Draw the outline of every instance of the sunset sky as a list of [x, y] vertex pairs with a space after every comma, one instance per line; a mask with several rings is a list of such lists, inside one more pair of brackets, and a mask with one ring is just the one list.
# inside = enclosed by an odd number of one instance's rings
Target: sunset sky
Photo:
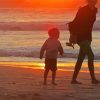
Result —
[[1, 8], [5, 8], [6, 6], [6, 8], [13, 7], [64, 7], [69, 8], [78, 7], [80, 5], [84, 4], [85, 0], [0, 0], [0, 6]]

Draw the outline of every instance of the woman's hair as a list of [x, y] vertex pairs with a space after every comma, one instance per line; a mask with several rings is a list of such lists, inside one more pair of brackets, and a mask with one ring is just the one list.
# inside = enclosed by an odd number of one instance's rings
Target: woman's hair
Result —
[[48, 32], [50, 38], [59, 38], [59, 34], [60, 34], [59, 30], [56, 28], [51, 28]]
[[85, 0], [89, 3], [91, 3], [96, 4], [98, 0]]

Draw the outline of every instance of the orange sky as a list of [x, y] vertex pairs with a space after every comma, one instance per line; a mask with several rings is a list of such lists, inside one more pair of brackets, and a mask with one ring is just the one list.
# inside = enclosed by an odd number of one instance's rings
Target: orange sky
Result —
[[39, 6], [37, 7], [41, 6], [44, 7], [42, 6], [47, 7], [61, 7], [70, 6], [73, 2], [73, 0], [35, 0], [37, 1], [31, 0], [27, 0], [27, 2], [28, 2], [35, 6]]
[[85, 0], [0, 0], [0, 7], [62, 7], [71, 8], [74, 7], [72, 8], [77, 7], [82, 4], [83, 4]]

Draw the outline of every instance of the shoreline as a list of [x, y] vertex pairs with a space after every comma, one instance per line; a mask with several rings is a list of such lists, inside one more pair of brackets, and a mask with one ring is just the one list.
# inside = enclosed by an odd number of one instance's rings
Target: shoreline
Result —
[[[27, 62], [29, 61], [25, 62], [23, 62], [19, 61], [21, 62], [17, 61], [19, 62], [15, 61], [17, 62], [13, 61], [14, 62], [8, 61], [0, 61], [0, 66], [7, 67], [7, 66], [11, 67], [22, 68], [26, 68], [27, 70], [27, 68], [40, 70], [44, 70], [44, 63], [40, 62], [42, 63], [34, 62]], [[65, 63], [67, 64], [61, 63], [63, 64], [59, 63], [58, 66], [58, 71], [69, 72], [73, 72], [74, 70], [75, 63]], [[79, 71], [82, 73], [89, 73], [89, 71], [86, 63], [85, 62], [83, 67], [82, 65], [82, 69]], [[95, 73], [100, 74], [100, 70], [95, 70]], [[99, 66], [100, 64], [100, 63], [98, 63], [94, 65], [98, 66], [97, 65]], [[99, 68], [99, 67], [95, 67], [98, 68]]]

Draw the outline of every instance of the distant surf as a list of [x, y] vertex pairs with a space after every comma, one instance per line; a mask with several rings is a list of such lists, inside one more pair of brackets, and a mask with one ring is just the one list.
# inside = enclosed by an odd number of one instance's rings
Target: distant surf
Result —
[[[13, 31], [28, 31], [41, 30], [45, 30], [49, 29], [49, 28], [54, 26], [55, 27], [59, 28], [61, 30], [68, 30], [67, 25], [66, 27], [66, 23], [69, 23], [67, 21], [65, 22], [0, 22], [0, 30], [8, 31], [6, 30]], [[93, 29], [94, 30], [100, 30], [100, 21], [97, 21], [94, 26]]]
[[[66, 47], [65, 43], [69, 41], [69, 32], [67, 27], [66, 24], [67, 23], [73, 20], [77, 11], [69, 9], [57, 8], [58, 9], [53, 8], [51, 9], [26, 9], [28, 10], [22, 9], [0, 9], [0, 57], [8, 57], [7, 59], [11, 57], [21, 57], [34, 58], [34, 59], [39, 58], [39, 53], [40, 49], [44, 42], [48, 37], [48, 36], [47, 32], [49, 28], [54, 27], [58, 27], [61, 33], [60, 35], [60, 39], [62, 46], [63, 44], [64, 51], [65, 53], [63, 58], [62, 59], [59, 55], [59, 58], [61, 58], [63, 62], [65, 58], [69, 59], [71, 58], [76, 60], [77, 59], [79, 47], [76, 44], [74, 51], [72, 48], [68, 47]], [[93, 38], [92, 47], [95, 55], [95, 59], [96, 61], [100, 61], [100, 45], [99, 47], [100, 41], [100, 10], [98, 10], [97, 19], [93, 28]]]

